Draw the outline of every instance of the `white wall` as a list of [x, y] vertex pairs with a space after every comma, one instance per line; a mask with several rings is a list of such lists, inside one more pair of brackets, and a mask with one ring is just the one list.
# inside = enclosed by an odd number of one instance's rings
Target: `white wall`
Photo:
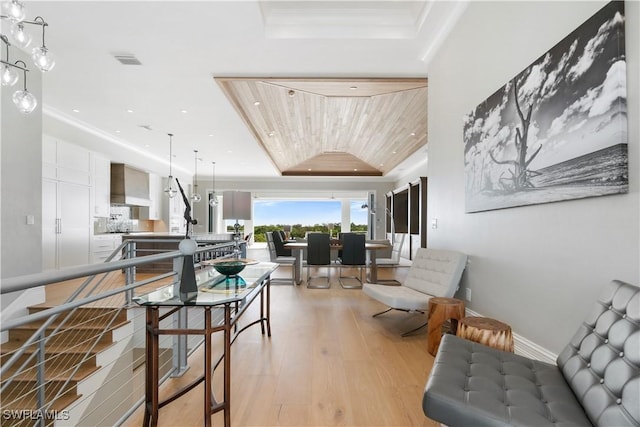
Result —
[[[21, 90], [24, 84], [22, 71], [18, 82], [14, 87], [1, 87], [0, 120], [0, 193], [1, 197], [0, 208], [0, 279], [40, 272], [42, 264], [42, 197], [41, 193], [42, 179], [41, 167], [42, 147], [42, 128], [41, 109], [42, 101], [42, 75], [33, 65], [29, 56], [11, 47], [12, 62], [20, 59], [27, 63], [31, 71], [27, 73], [27, 89], [38, 98], [38, 106], [31, 114], [25, 115], [17, 111], [12, 101], [12, 95], [17, 90]], [[24, 301], [34, 304], [44, 301], [44, 287], [29, 290], [29, 291], [6, 294], [1, 297], [1, 310], [3, 319], [26, 313]], [[34, 225], [27, 224], [26, 217], [33, 215]], [[8, 338], [5, 332], [0, 339], [3, 343]]]
[[[469, 214], [465, 214], [462, 117], [599, 10], [605, 2], [557, 2], [472, 2], [432, 62], [429, 75], [429, 159], [428, 224], [434, 218], [438, 218], [438, 230], [429, 229], [428, 247], [459, 249], [471, 257], [462, 285], [472, 289], [472, 301], [467, 305], [474, 311], [509, 323], [515, 332], [555, 353], [559, 353], [578, 327], [604, 284], [613, 279], [620, 279], [639, 285], [639, 169], [638, 122], [639, 112], [640, 2], [626, 2], [626, 50], [627, 54], [629, 167], [630, 188], [628, 194], [591, 198]], [[466, 295], [462, 288], [458, 297]]]
[[[12, 87], [4, 87], [0, 88], [1, 100], [0, 137], [1, 153], [1, 194], [2, 198], [1, 213], [1, 277], [4, 278], [39, 272], [42, 264], [41, 250], [42, 246], [42, 198], [40, 189], [42, 185], [42, 113], [42, 74], [33, 64], [30, 57], [11, 46], [11, 57], [13, 62], [19, 59], [25, 62], [30, 70], [27, 74], [27, 89], [36, 96], [39, 104], [31, 114], [23, 114], [18, 111], [12, 101], [12, 95], [17, 90], [22, 90], [24, 85], [23, 74], [19, 69], [19, 81]], [[29, 214], [34, 216], [34, 225], [28, 225], [26, 219]], [[2, 49], [6, 48], [3, 42]]]

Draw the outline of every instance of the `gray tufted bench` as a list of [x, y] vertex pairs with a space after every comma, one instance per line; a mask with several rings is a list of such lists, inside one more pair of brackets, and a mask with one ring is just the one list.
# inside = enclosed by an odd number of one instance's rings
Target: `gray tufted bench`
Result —
[[571, 341], [557, 358], [557, 366], [498, 350], [451, 335], [444, 335], [423, 395], [423, 410], [428, 417], [452, 427], [515, 426], [595, 426], [611, 427], [640, 426], [640, 288], [620, 281], [613, 281], [604, 288], [598, 301]]

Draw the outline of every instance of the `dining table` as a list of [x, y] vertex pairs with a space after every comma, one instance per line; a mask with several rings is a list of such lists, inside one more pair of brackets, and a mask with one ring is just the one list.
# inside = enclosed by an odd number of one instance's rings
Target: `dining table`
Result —
[[[284, 244], [284, 248], [291, 249], [295, 258], [294, 269], [294, 276], [296, 284], [300, 284], [302, 281], [303, 271], [303, 258], [304, 250], [307, 249], [308, 243], [300, 241], [289, 241]], [[391, 248], [391, 245], [377, 242], [365, 242], [365, 248], [368, 252], [369, 268], [369, 274], [366, 280], [370, 283], [377, 283], [377, 262], [376, 264], [377, 251]], [[342, 250], [342, 245], [340, 244], [330, 244], [330, 250]]]

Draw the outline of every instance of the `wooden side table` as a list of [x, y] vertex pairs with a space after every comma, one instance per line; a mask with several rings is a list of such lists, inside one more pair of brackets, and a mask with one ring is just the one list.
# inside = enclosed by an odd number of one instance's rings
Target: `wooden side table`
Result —
[[504, 323], [494, 319], [483, 317], [465, 317], [458, 322], [457, 336], [495, 348], [500, 350], [514, 352], [514, 344], [511, 327]]
[[455, 298], [434, 297], [430, 299], [428, 304], [427, 343], [427, 350], [432, 356], [436, 356], [442, 335], [441, 330], [444, 322], [450, 319], [460, 319], [464, 317], [465, 313], [465, 306], [463, 301]]

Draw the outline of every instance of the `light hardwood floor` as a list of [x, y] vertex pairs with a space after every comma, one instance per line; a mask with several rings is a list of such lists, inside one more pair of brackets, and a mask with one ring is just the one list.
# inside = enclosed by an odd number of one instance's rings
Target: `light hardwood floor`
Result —
[[[253, 327], [241, 334], [232, 348], [231, 425], [237, 426], [439, 426], [424, 416], [421, 403], [424, 386], [434, 359], [426, 351], [426, 335], [424, 331], [403, 339], [399, 334], [423, 322], [424, 316], [393, 312], [374, 319], [370, 316], [385, 307], [363, 294], [361, 290], [342, 289], [335, 279], [330, 290], [308, 289], [304, 286], [272, 285], [272, 337], [261, 336], [259, 327]], [[159, 426], [203, 426], [202, 384], [179, 399], [160, 409]], [[202, 374], [202, 354], [199, 349], [189, 360], [191, 367], [182, 378], [167, 380], [160, 393], [164, 396]], [[142, 425], [143, 410], [139, 409], [129, 419], [125, 427]], [[259, 304], [255, 304], [242, 320], [246, 323], [253, 319]], [[220, 413], [214, 415], [212, 421], [214, 427], [224, 424]], [[221, 372], [217, 371], [214, 377], [218, 394], [221, 387]]]

